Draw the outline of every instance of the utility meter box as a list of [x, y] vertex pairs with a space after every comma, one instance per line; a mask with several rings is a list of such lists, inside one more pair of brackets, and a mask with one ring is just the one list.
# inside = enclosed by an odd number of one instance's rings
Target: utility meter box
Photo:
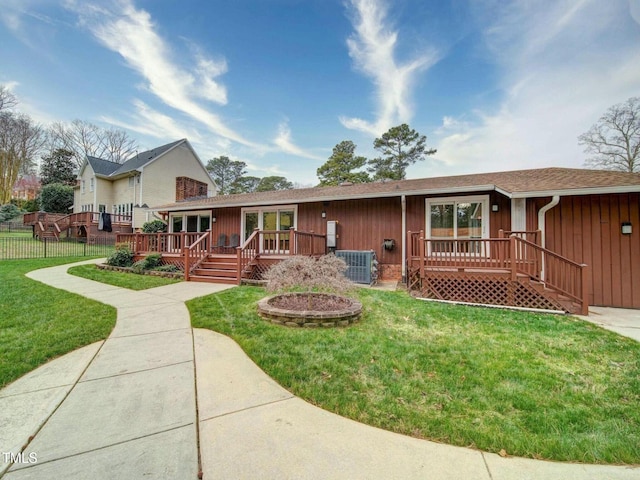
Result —
[[327, 221], [327, 232], [326, 236], [327, 246], [328, 249], [333, 249], [337, 248], [337, 233], [338, 221]]

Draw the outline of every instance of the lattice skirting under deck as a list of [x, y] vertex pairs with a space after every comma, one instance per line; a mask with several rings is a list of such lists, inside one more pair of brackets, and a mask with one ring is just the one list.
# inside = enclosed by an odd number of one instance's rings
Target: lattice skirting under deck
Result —
[[527, 281], [512, 281], [509, 275], [491, 274], [480, 274], [465, 272], [428, 272], [422, 280], [421, 294], [426, 298], [491, 305], [499, 305], [550, 310], [564, 310], [563, 306], [552, 298], [546, 297]]

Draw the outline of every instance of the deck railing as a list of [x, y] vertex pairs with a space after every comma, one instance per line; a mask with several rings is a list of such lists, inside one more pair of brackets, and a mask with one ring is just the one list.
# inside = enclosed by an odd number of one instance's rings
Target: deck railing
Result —
[[[192, 271], [196, 269], [207, 257], [210, 252], [211, 242], [211, 231], [207, 230], [206, 232], [202, 233], [193, 241], [188, 244], [184, 243], [183, 244], [184, 269], [185, 280], [189, 281], [189, 277]], [[192, 239], [187, 237], [188, 233], [184, 235], [185, 242]]]
[[407, 260], [409, 271], [419, 273], [420, 278], [425, 278], [429, 271], [506, 272], [515, 281], [520, 273], [532, 279], [543, 283], [580, 305], [581, 314], [588, 314], [588, 304], [586, 290], [587, 266], [575, 262], [543, 248], [535, 242], [526, 239], [523, 233], [532, 234], [528, 237], [537, 241], [540, 235], [535, 232], [512, 232], [508, 238], [472, 239], [432, 239], [424, 238], [424, 231], [414, 232], [409, 231], [407, 237]]
[[[83, 224], [98, 223], [101, 213], [99, 212], [79, 212], [68, 214], [58, 214], [43, 212], [32, 212], [24, 215], [23, 220], [23, 224], [28, 225], [36, 224], [40, 222], [44, 224], [56, 224], [63, 230], [74, 224]], [[131, 215], [115, 214], [110, 214], [111, 218], [112, 224], [131, 224], [132, 220]]]
[[319, 233], [299, 231], [292, 228], [288, 230], [263, 230], [255, 229], [245, 243], [237, 249], [238, 281], [240, 282], [243, 273], [247, 271], [249, 265], [259, 257], [291, 255], [304, 255], [309, 256], [324, 255], [326, 252], [326, 236]]
[[[295, 255], [322, 255], [326, 253], [326, 236], [318, 233], [298, 231], [294, 229], [286, 230], [263, 230], [255, 229], [245, 243], [235, 249], [237, 268], [238, 282], [251, 263], [260, 257]], [[157, 253], [171, 255], [180, 259], [185, 271], [185, 278], [188, 280], [190, 274], [215, 248], [211, 231], [201, 233], [182, 232], [178, 233], [137, 233], [117, 234], [116, 239], [117, 244], [125, 244], [134, 254], [141, 255], [152, 253]]]

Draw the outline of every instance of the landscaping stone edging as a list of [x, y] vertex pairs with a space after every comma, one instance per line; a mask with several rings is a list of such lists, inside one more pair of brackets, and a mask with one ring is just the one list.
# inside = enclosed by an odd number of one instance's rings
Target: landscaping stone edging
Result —
[[166, 278], [180, 279], [184, 278], [184, 274], [181, 272], [166, 272], [149, 270], [145, 270], [141, 272], [136, 272], [130, 267], [123, 267], [113, 266], [105, 264], [96, 264], [97, 268], [105, 270], [116, 271], [128, 273], [132, 273], [142, 275], [148, 275], [161, 277]]
[[269, 296], [262, 299], [258, 303], [258, 312], [260, 316], [274, 324], [295, 327], [334, 327], [347, 326], [357, 321], [362, 313], [362, 305], [359, 301], [346, 297], [328, 294], [313, 294], [316, 295], [328, 295], [332, 297], [338, 297], [349, 300], [351, 304], [349, 307], [339, 310], [319, 311], [309, 310], [301, 311], [284, 309], [275, 307], [269, 304], [269, 301], [277, 297], [295, 295], [306, 295], [303, 293], [287, 293], [283, 294]]

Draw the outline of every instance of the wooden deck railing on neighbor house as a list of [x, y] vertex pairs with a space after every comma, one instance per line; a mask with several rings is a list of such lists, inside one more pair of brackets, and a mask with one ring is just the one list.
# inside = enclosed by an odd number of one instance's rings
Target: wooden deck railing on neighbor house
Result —
[[[472, 289], [474, 300], [484, 293], [473, 282], [473, 278], [508, 277], [513, 282], [517, 282], [519, 274], [540, 283], [566, 297], [572, 302], [578, 304], [580, 313], [588, 314], [588, 303], [586, 293], [587, 266], [572, 261], [543, 248], [536, 243], [540, 237], [536, 232], [511, 232], [507, 239], [501, 231], [501, 238], [478, 239], [432, 239], [424, 238], [424, 231], [416, 232], [409, 231], [407, 239], [408, 284], [410, 288], [421, 288], [423, 280], [428, 282], [431, 277], [444, 278], [448, 276], [447, 288], [457, 290], [456, 295], [465, 298], [465, 289]], [[496, 289], [486, 293], [487, 299], [486, 303], [492, 303], [500, 290]], [[456, 285], [454, 278], [460, 280]]]
[[[68, 214], [55, 214], [44, 212], [32, 212], [24, 215], [23, 220], [23, 224], [28, 225], [36, 224], [40, 222], [44, 224], [55, 223], [62, 229], [66, 229], [69, 225], [82, 224], [98, 223], [101, 213], [97, 212], [79, 212]], [[115, 224], [131, 224], [132, 220], [131, 215], [115, 214], [110, 214], [112, 223]]]

